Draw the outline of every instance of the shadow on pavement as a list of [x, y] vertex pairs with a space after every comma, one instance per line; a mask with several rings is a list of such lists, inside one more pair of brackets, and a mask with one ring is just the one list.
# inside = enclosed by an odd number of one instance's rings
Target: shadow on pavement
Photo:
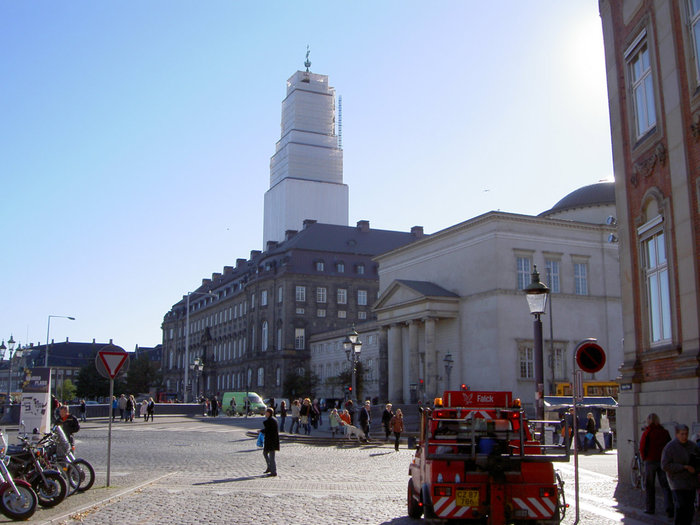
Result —
[[231, 478], [215, 480], [204, 482], [193, 483], [193, 486], [199, 486], [217, 484], [235, 482], [244, 481], [248, 481], [263, 478], [268, 478], [267, 473], [262, 475], [252, 476], [248, 476], [236, 478]]
[[386, 451], [388, 452], [383, 452], [373, 453], [369, 454], [369, 457], [381, 456], [385, 455], [389, 455], [394, 454], [394, 451]]

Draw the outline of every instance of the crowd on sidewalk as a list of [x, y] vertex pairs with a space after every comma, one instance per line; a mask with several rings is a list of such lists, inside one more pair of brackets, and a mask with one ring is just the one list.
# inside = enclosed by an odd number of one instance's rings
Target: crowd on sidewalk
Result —
[[115, 421], [118, 413], [120, 422], [133, 422], [135, 418], [138, 419], [143, 418], [144, 422], [153, 421], [155, 409], [155, 403], [152, 397], [144, 398], [141, 402], [137, 402], [133, 395], [127, 395], [123, 393], [117, 399], [116, 395], [112, 397], [112, 420]]

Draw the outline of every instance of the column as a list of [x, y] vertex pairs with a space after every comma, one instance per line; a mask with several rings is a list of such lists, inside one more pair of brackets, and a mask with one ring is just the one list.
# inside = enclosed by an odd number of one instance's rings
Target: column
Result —
[[388, 334], [388, 401], [394, 403], [403, 403], [403, 357], [401, 327], [395, 324], [389, 327]]
[[427, 394], [427, 400], [430, 401], [442, 393], [437, 391], [439, 387], [437, 379], [439, 375], [436, 362], [435, 333], [435, 319], [431, 318], [427, 318], [423, 320], [425, 324], [425, 332], [424, 336], [425, 348], [425, 379], [425, 390]]
[[410, 384], [416, 384], [418, 389], [416, 393], [419, 399], [422, 399], [422, 393], [420, 390], [419, 380], [422, 376], [421, 364], [419, 352], [419, 340], [418, 336], [419, 320], [412, 320], [408, 322], [408, 347], [409, 365], [407, 373], [404, 377], [404, 385], [409, 387], [408, 398], [406, 398], [410, 403]]

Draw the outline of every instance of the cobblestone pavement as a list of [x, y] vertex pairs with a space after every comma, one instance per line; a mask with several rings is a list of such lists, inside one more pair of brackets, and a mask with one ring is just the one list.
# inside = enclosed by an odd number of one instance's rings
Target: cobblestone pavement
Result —
[[[184, 418], [163, 418], [154, 422], [114, 423], [109, 487], [105, 487], [106, 475], [107, 425], [104, 421], [84, 424], [77, 441], [78, 454], [94, 464], [97, 474], [96, 486], [88, 492], [71, 497], [55, 508], [38, 510], [29, 523], [48, 523], [97, 525], [110, 524], [163, 524], [172, 525], [200, 523], [255, 524], [353, 524], [357, 523], [403, 525], [421, 523], [406, 516], [407, 471], [413, 452], [403, 448], [397, 453], [383, 442], [360, 446], [355, 444], [317, 446], [298, 442], [283, 442], [278, 458], [278, 478], [263, 477], [265, 466], [261, 451], [246, 431], [262, 427], [262, 418], [219, 418], [215, 420]], [[671, 523], [664, 518], [648, 517], [641, 513], [641, 492], [616, 490], [616, 454], [581, 456], [580, 524], [625, 524]], [[556, 465], [565, 479], [567, 502], [574, 504], [573, 463]], [[574, 508], [569, 508], [564, 524], [574, 524]]]

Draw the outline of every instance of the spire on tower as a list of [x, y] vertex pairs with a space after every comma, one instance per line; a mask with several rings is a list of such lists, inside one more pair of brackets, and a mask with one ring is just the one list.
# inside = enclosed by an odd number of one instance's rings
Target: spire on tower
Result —
[[307, 68], [306, 69], [307, 74], [311, 65], [311, 63], [309, 59], [310, 52], [310, 48], [307, 44], [306, 59], [303, 65]]

